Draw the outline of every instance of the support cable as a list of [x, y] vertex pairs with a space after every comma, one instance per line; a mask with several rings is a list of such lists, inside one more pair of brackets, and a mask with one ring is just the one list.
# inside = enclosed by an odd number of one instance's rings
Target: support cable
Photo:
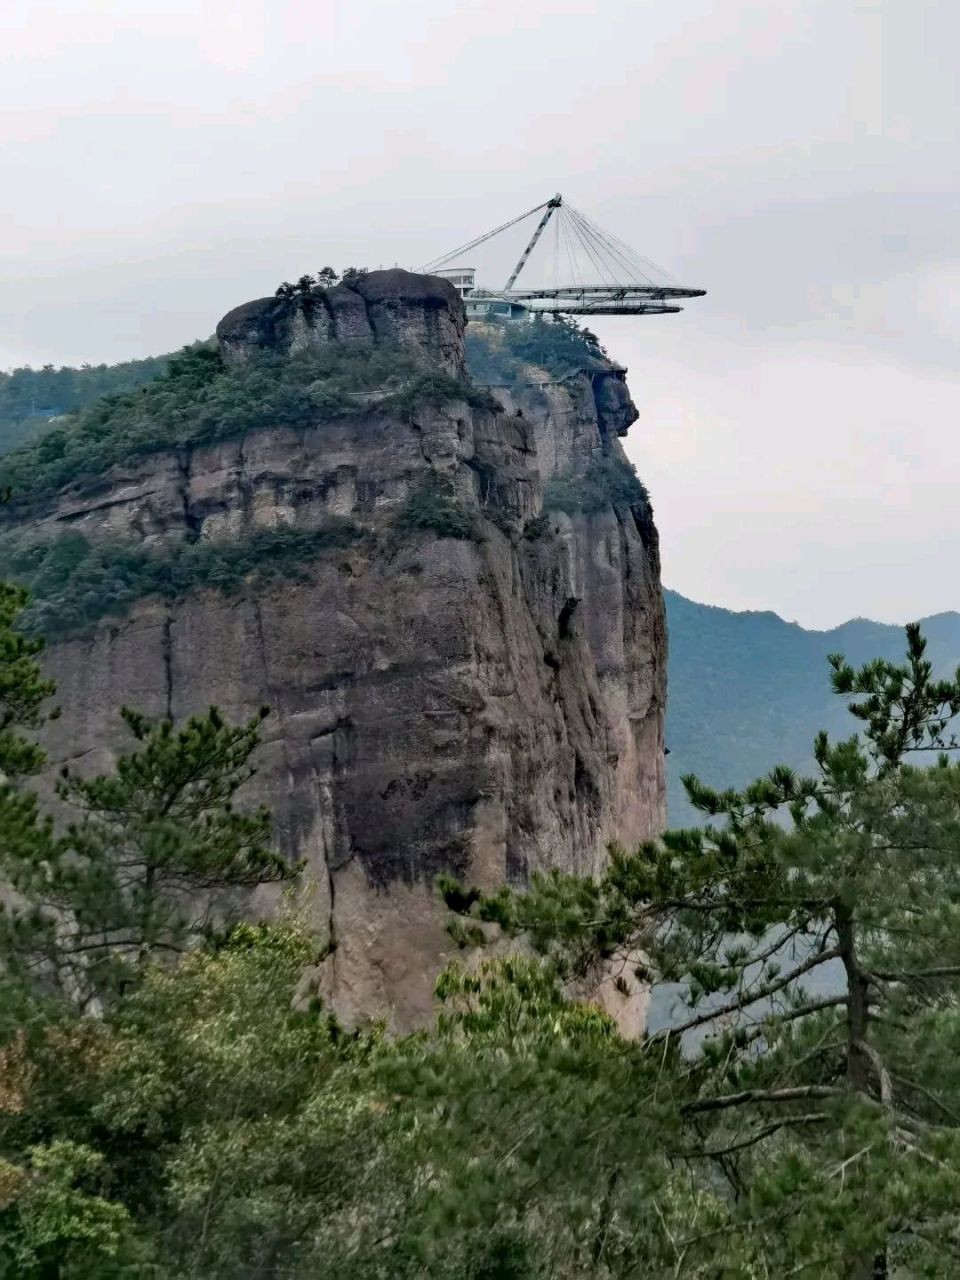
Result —
[[546, 208], [550, 201], [546, 201], [505, 223], [444, 255], [438, 257], [430, 261], [420, 268], [420, 272], [427, 273], [440, 268], [447, 262], [463, 253], [468, 252], [474, 248], [534, 214]]
[[564, 242], [571, 274], [573, 284], [581, 284], [575, 257], [572, 247], [568, 219], [562, 218], [562, 227], [564, 238]]
[[601, 286], [605, 286], [603, 262], [598, 257], [584, 233], [575, 216], [572, 219], [573, 231], [586, 253], [598, 275], [597, 284]]
[[[635, 257], [628, 256], [626, 245], [622, 252], [613, 242], [603, 240], [605, 251], [611, 255], [614, 261], [618, 262], [639, 287], [653, 291], [671, 287], [667, 281], [659, 281], [652, 278], [639, 267]], [[591, 234], [599, 235], [597, 228], [591, 226]]]
[[[568, 205], [570, 211], [588, 225], [605, 242], [613, 248], [615, 246], [620, 250], [621, 256], [634, 263], [635, 267], [645, 267], [651, 271], [676, 285], [678, 281], [671, 273], [656, 263], [640, 254], [611, 232], [590, 221], [582, 211]], [[642, 272], [647, 280], [651, 278]], [[656, 280], [650, 283], [657, 284]]]
[[597, 231], [584, 217], [571, 210], [573, 217], [577, 219], [585, 235], [589, 236], [596, 246], [598, 253], [602, 253], [614, 266], [614, 284], [627, 283], [616, 279], [617, 269], [625, 271], [632, 281], [637, 285], [643, 287], [649, 285], [655, 287], [654, 282], [642, 272], [638, 277], [636, 265], [632, 263], [610, 243], [604, 241]]
[[626, 284], [628, 280], [639, 286], [645, 286], [647, 282], [645, 278], [638, 278], [635, 270], [630, 263], [612, 252], [610, 248], [601, 241], [587, 224], [581, 222], [581, 230], [595, 246], [598, 252], [611, 266], [614, 283], [618, 285]]
[[612, 251], [611, 246], [607, 244], [599, 237], [591, 224], [582, 216], [573, 214], [584, 236], [593, 244], [598, 255], [606, 265], [609, 271], [613, 287], [621, 286], [625, 283], [622, 278], [624, 269], [635, 283], [640, 283], [629, 263], [622, 260]]
[[621, 260], [621, 256], [614, 253], [610, 245], [605, 245], [588, 221], [571, 210], [571, 218], [579, 237], [600, 275], [599, 285], [607, 287], [604, 277], [609, 275], [610, 287], [616, 288], [624, 283], [618, 276], [624, 269], [639, 286], [641, 282], [636, 278], [635, 271], [629, 263]]
[[554, 244], [553, 267], [552, 284], [554, 288], [559, 288], [559, 257], [560, 235], [560, 223], [561, 219], [559, 217], [554, 220]]

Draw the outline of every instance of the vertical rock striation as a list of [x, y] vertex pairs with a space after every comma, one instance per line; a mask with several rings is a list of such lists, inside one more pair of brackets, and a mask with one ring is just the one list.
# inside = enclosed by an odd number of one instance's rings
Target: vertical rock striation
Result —
[[[550, 867], [588, 873], [600, 869], [612, 837], [629, 844], [657, 832], [664, 819], [663, 732], [666, 645], [656, 529], [645, 501], [596, 503], [593, 510], [544, 510], [545, 486], [559, 475], [574, 483], [599, 455], [623, 461], [619, 438], [635, 415], [620, 369], [595, 363], [559, 383], [499, 392], [501, 411], [449, 395], [441, 407], [425, 403], [400, 412], [371, 403], [365, 412], [303, 428], [263, 427], [223, 443], [139, 457], [103, 476], [79, 480], [32, 515], [37, 526], [163, 543], [188, 537], [214, 540], [280, 525], [315, 530], [334, 517], [351, 519], [362, 533], [349, 544], [319, 551], [294, 580], [252, 581], [237, 594], [202, 587], [175, 600], [143, 599], [122, 619], [106, 619], [91, 633], [51, 645], [47, 665], [58, 683], [62, 717], [49, 728], [52, 760], [101, 767], [120, 744], [116, 708], [123, 703], [179, 718], [215, 702], [234, 718], [271, 706], [253, 790], [272, 807], [283, 848], [308, 864], [313, 912], [336, 944], [324, 966], [327, 989], [340, 1014], [350, 1018], [386, 1012], [396, 1027], [410, 1027], [428, 1016], [436, 970], [449, 945], [432, 878], [446, 868], [488, 889]], [[397, 343], [447, 379], [463, 376], [463, 309], [453, 289], [438, 279], [389, 270], [319, 294], [308, 304], [265, 299], [230, 311], [217, 330], [224, 359], [238, 362], [263, 347], [291, 352], [331, 343]], [[469, 536], [446, 536], [404, 518], [425, 486], [441, 479], [470, 523]]]

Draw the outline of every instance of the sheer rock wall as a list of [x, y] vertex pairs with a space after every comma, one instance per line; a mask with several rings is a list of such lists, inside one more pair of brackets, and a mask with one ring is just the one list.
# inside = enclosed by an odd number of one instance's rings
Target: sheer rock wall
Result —
[[[140, 457], [104, 476], [80, 480], [37, 513], [38, 523], [81, 530], [89, 537], [216, 538], [283, 523], [311, 529], [333, 516], [349, 516], [370, 535], [347, 548], [319, 553], [302, 578], [250, 586], [234, 596], [202, 588], [175, 602], [141, 600], [126, 618], [103, 620], [94, 633], [50, 646], [46, 665], [57, 681], [63, 716], [48, 731], [52, 762], [103, 768], [123, 741], [115, 709], [125, 702], [154, 714], [181, 717], [216, 703], [232, 718], [271, 706], [252, 792], [272, 806], [278, 839], [292, 858], [306, 859], [310, 909], [335, 944], [323, 980], [338, 1011], [347, 1018], [386, 1013], [395, 1027], [412, 1027], [429, 1015], [433, 980], [449, 945], [433, 876], [445, 868], [491, 890], [505, 878], [521, 883], [535, 868], [596, 872], [610, 838], [629, 843], [656, 833], [664, 820], [663, 715], [665, 702], [666, 642], [656, 533], [648, 507], [591, 514], [554, 513], [531, 529], [555, 470], [581, 469], [598, 449], [622, 456], [618, 437], [634, 415], [621, 370], [576, 374], [561, 384], [501, 393], [503, 413], [458, 402], [400, 416], [376, 409], [306, 429], [262, 428], [225, 443]], [[463, 317], [459, 299], [443, 282], [398, 272], [372, 273], [360, 291], [328, 290], [318, 336], [296, 311], [267, 300], [231, 311], [219, 328], [224, 353], [241, 360], [250, 347], [274, 345], [288, 350], [312, 341], [405, 341], [447, 373], [462, 370]], [[431, 471], [450, 477], [462, 507], [475, 515], [477, 538], [398, 537], [393, 523], [412, 489]], [[329, 317], [350, 313], [350, 331]], [[328, 295], [353, 292], [362, 306]]]

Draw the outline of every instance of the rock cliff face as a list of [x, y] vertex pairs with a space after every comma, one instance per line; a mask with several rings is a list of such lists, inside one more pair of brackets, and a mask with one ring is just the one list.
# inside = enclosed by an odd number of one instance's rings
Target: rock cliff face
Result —
[[[547, 481], [581, 474], [600, 453], [622, 459], [620, 439], [635, 414], [620, 370], [599, 366], [557, 383], [498, 393], [503, 411], [454, 400], [401, 413], [380, 408], [303, 429], [264, 427], [225, 443], [143, 456], [100, 477], [81, 479], [33, 514], [39, 527], [80, 530], [89, 538], [216, 539], [283, 524], [310, 529], [347, 516], [364, 532], [348, 546], [321, 551], [295, 580], [261, 583], [229, 596], [205, 587], [172, 602], [145, 598], [125, 618], [104, 620], [88, 635], [51, 645], [47, 658], [64, 714], [50, 729], [51, 759], [102, 768], [120, 743], [116, 708], [123, 703], [177, 718], [216, 703], [232, 718], [271, 706], [253, 789], [275, 812], [278, 837], [289, 856], [306, 860], [312, 886], [309, 907], [336, 942], [324, 975], [333, 1003], [346, 1018], [385, 1012], [398, 1028], [428, 1017], [436, 969], [449, 946], [432, 877], [447, 868], [486, 888], [550, 867], [587, 873], [601, 867], [608, 839], [634, 842], [657, 831], [664, 818], [665, 635], [656, 529], [644, 502], [542, 516]], [[351, 289], [331, 289], [310, 308], [269, 299], [232, 310], [217, 330], [225, 358], [242, 361], [258, 346], [290, 351], [332, 342], [397, 342], [446, 375], [463, 373], [463, 307], [442, 280], [377, 271]], [[472, 536], [448, 537], [397, 522], [417, 491], [439, 477], [471, 520]]]

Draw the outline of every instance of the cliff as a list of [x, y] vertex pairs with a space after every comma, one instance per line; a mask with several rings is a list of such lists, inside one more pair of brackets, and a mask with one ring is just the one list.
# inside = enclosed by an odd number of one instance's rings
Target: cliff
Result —
[[[52, 762], [102, 768], [121, 741], [116, 710], [123, 702], [157, 715], [181, 717], [215, 702], [231, 717], [247, 717], [262, 703], [271, 707], [252, 791], [271, 805], [283, 850], [306, 861], [313, 887], [309, 907], [335, 943], [323, 975], [335, 1007], [347, 1018], [386, 1011], [398, 1028], [427, 1017], [437, 965], [449, 946], [432, 878], [446, 868], [488, 889], [540, 869], [596, 870], [613, 836], [628, 844], [656, 832], [664, 818], [665, 633], [656, 532], [645, 496], [618, 441], [635, 415], [620, 368], [597, 360], [559, 380], [535, 376], [491, 397], [463, 380], [463, 306], [445, 282], [401, 272], [374, 272], [352, 287], [320, 291], [308, 303], [267, 299], [230, 311], [217, 330], [227, 371], [209, 385], [205, 428], [167, 448], [152, 440], [60, 485], [25, 493], [5, 535], [34, 574], [72, 546], [72, 582], [103, 582], [82, 565], [149, 564], [148, 594], [139, 595], [127, 569], [113, 601], [93, 607], [84, 588], [58, 638], [51, 610], [40, 614], [52, 636], [46, 666], [58, 684], [62, 716], [48, 730]], [[368, 383], [343, 412], [330, 399], [330, 354], [362, 350], [397, 353], [413, 362], [386, 390]], [[276, 388], [282, 364], [324, 357], [307, 379], [315, 417], [290, 413]], [[259, 406], [229, 431], [210, 414], [227, 403], [224, 378], [247, 376], [256, 367]]]

